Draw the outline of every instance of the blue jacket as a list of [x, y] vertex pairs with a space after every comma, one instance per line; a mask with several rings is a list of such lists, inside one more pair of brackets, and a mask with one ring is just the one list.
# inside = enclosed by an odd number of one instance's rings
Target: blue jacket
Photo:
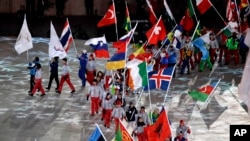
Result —
[[50, 64], [50, 68], [51, 66], [50, 72], [53, 74], [58, 74], [58, 62], [54, 61], [51, 63]]
[[[35, 62], [35, 60], [32, 64], [30, 61], [28, 65], [30, 66], [26, 67], [30, 70], [30, 75], [35, 75], [36, 71], [36, 65], [40, 63], [39, 62]], [[34, 64], [33, 65], [33, 63], [34, 63]]]
[[168, 56], [169, 54], [168, 59], [168, 63], [171, 64], [178, 62], [177, 61], [177, 55], [175, 50], [168, 50]]

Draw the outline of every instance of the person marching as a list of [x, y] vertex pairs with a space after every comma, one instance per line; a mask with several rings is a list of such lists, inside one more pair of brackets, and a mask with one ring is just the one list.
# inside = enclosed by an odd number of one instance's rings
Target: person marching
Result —
[[35, 80], [35, 84], [33, 89], [29, 95], [32, 96], [33, 96], [38, 89], [40, 90], [42, 94], [41, 95], [41, 96], [45, 96], [46, 95], [42, 85], [42, 75], [41, 64], [37, 64], [36, 67]]
[[131, 127], [134, 128], [135, 122], [135, 116], [138, 112], [136, 108], [133, 103], [134, 102], [130, 102], [128, 107], [126, 111], [127, 124], [127, 128]]
[[126, 120], [126, 115], [124, 110], [125, 109], [121, 107], [122, 103], [121, 102], [117, 102], [114, 109], [113, 110], [111, 116], [113, 120], [114, 118], [115, 126], [115, 133], [118, 129], [119, 122], [120, 118], [121, 120], [125, 118]]
[[238, 49], [239, 41], [237, 37], [237, 33], [235, 32], [233, 32], [231, 36], [227, 38], [229, 39], [226, 40], [226, 46], [228, 50], [228, 53], [226, 55], [225, 65], [228, 65], [232, 55], [233, 56], [234, 56], [235, 65], [239, 64], [239, 56]]
[[148, 114], [145, 110], [145, 107], [143, 106], [141, 106], [140, 111], [139, 111], [137, 115], [136, 113], [136, 121], [138, 121], [139, 117], [142, 117], [145, 124], [148, 126], [150, 125], [150, 120], [148, 116]]
[[215, 61], [216, 61], [217, 57], [216, 51], [219, 49], [219, 45], [217, 40], [214, 34], [215, 33], [210, 33], [210, 37], [209, 35], [210, 39], [209, 46], [209, 50], [210, 60], [213, 65]]
[[182, 58], [181, 56], [182, 60], [182, 64], [180, 74], [184, 74], [185, 69], [187, 68], [188, 71], [187, 74], [190, 74], [190, 65], [191, 51], [189, 47], [187, 46], [183, 46], [185, 47], [181, 50]]
[[71, 90], [71, 93], [74, 93], [75, 92], [75, 88], [72, 83], [70, 79], [70, 73], [69, 75], [70, 70], [69, 66], [67, 62], [67, 58], [63, 58], [62, 61], [63, 59], [63, 64], [62, 68], [61, 77], [58, 90], [56, 91], [58, 94], [62, 94], [61, 93], [63, 86], [64, 82], [66, 81], [69, 86]]
[[93, 54], [90, 54], [89, 59], [87, 63], [86, 70], [87, 68], [87, 80], [90, 85], [92, 85], [96, 72], [96, 65], [95, 61], [94, 56]]
[[84, 88], [86, 85], [86, 75], [85, 77], [86, 73], [86, 69], [88, 60], [87, 52], [88, 51], [84, 50], [83, 49], [82, 54], [83, 55], [79, 56], [78, 57], [80, 64], [78, 74], [79, 77], [82, 81], [82, 87]]
[[58, 70], [58, 61], [59, 57], [57, 56], [55, 57], [54, 57], [52, 61], [50, 63], [50, 76], [48, 86], [46, 89], [49, 91], [50, 90], [53, 79], [55, 79], [56, 85], [55, 91], [56, 90], [58, 90], [59, 85]]
[[87, 95], [87, 101], [89, 96], [91, 99], [91, 116], [94, 116], [95, 113], [98, 113], [99, 107], [99, 103], [102, 96], [101, 94], [102, 92], [100, 87], [99, 86], [98, 84], [97, 86], [97, 81], [98, 80], [94, 79], [92, 84], [89, 89], [89, 91]]
[[138, 139], [138, 141], [145, 141], [146, 139], [145, 138], [144, 129], [146, 126], [146, 125], [142, 117], [139, 117], [137, 123], [136, 122], [136, 127], [134, 129], [132, 133], [132, 135], [136, 135]]
[[188, 140], [187, 135], [188, 134], [192, 133], [191, 132], [190, 128], [189, 127], [185, 125], [184, 120], [180, 120], [179, 126], [177, 127], [176, 131], [176, 135], [179, 135], [177, 134], [182, 133], [184, 138], [186, 139], [186, 141]]
[[110, 128], [111, 116], [113, 108], [114, 97], [113, 99], [112, 96], [110, 93], [107, 93], [106, 97], [103, 102], [104, 104], [103, 103], [103, 108], [105, 112], [104, 113], [104, 126], [108, 128]]
[[35, 76], [36, 72], [37, 64], [40, 64], [39, 59], [40, 58], [36, 56], [33, 61], [34, 62], [29, 62], [29, 66], [26, 68], [29, 69], [30, 73], [30, 91], [29, 89], [28, 93], [31, 93], [32, 89], [33, 90], [35, 83]]

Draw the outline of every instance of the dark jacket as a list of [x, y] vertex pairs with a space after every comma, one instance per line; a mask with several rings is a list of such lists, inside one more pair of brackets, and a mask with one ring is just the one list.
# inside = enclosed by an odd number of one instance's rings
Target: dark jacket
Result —
[[126, 116], [128, 121], [135, 121], [135, 116], [138, 112], [136, 108], [134, 106], [132, 107], [129, 106], [127, 110], [126, 111]]

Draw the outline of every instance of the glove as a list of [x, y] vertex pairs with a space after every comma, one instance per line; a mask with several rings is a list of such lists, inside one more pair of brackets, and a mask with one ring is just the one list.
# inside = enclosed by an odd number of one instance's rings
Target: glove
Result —
[[86, 99], [88, 102], [90, 94], [87, 94]]

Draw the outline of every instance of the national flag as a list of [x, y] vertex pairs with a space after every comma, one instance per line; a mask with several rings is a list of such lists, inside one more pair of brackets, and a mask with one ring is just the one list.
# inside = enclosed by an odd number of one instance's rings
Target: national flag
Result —
[[[237, 15], [236, 8], [235, 0], [228, 0], [227, 6], [226, 9], [226, 19], [227, 17], [228, 21], [233, 21], [231, 20], [237, 16], [234, 15]], [[235, 20], [237, 20], [236, 18]]]
[[135, 58], [136, 59], [133, 59], [127, 62], [126, 66], [128, 70], [128, 84], [129, 88], [132, 88], [130, 89], [135, 90], [142, 87], [142, 86], [146, 86], [148, 82], [147, 70], [147, 66], [146, 62]]
[[246, 8], [249, 4], [248, 0], [241, 0], [239, 7], [241, 9]]
[[216, 81], [214, 82], [210, 82], [210, 83], [205, 85], [201, 87], [197, 90], [193, 90], [188, 93], [193, 99], [204, 102], [208, 99], [209, 95], [211, 95], [214, 91], [220, 81]]
[[98, 37], [92, 38], [86, 41], [84, 45], [90, 45], [93, 49], [96, 57], [99, 58], [109, 58], [109, 54], [107, 42], [105, 36], [101, 36], [103, 37]]
[[60, 41], [62, 45], [66, 52], [68, 52], [70, 44], [73, 42], [73, 38], [70, 27], [68, 19], [66, 19], [66, 21], [64, 25], [64, 26], [60, 39]]
[[228, 37], [231, 36], [233, 31], [232, 30], [229, 26], [228, 24], [227, 26], [226, 26], [222, 29], [222, 33], [226, 36]]
[[149, 0], [146, 0], [147, 6], [148, 4], [149, 12], [149, 20], [151, 24], [152, 25], [153, 25], [157, 22], [157, 18], [154, 12], [152, 5], [151, 5]]
[[123, 26], [124, 28], [128, 33], [131, 29], [131, 22], [128, 8], [127, 3], [126, 4], [125, 18], [124, 25]]
[[112, 24], [116, 24], [117, 21], [116, 20], [115, 6], [113, 2], [112, 5], [111, 4], [108, 10], [102, 19], [98, 22], [97, 27], [99, 27], [108, 26]]
[[204, 14], [212, 5], [210, 1], [211, 0], [196, 0], [196, 4], [198, 11], [199, 9], [200, 14]]
[[158, 44], [159, 41], [163, 41], [166, 38], [167, 32], [165, 28], [164, 22], [163, 21], [161, 17], [160, 17], [156, 24], [149, 30], [146, 33], [147, 38], [148, 42], [148, 44]]
[[20, 32], [16, 41], [15, 47], [15, 51], [16, 50], [18, 54], [20, 54], [32, 48], [33, 48], [32, 37], [30, 31], [29, 31], [26, 19], [26, 15], [25, 15], [22, 27], [21, 28]]
[[174, 47], [178, 49], [182, 48], [181, 47], [181, 43], [182, 37], [183, 28], [182, 25], [178, 25], [174, 33], [174, 37], [172, 41], [173, 48]]
[[140, 54], [142, 54], [146, 52], [146, 45], [145, 42], [142, 46], [141, 44], [141, 47], [136, 50], [136, 51], [129, 55], [129, 59], [131, 60]]
[[195, 13], [193, 8], [192, 1], [190, 0], [188, 0], [187, 7], [186, 12], [185, 10], [185, 15], [183, 17], [180, 22], [180, 25], [182, 25], [184, 31], [190, 32], [193, 28], [194, 26], [194, 22], [192, 17], [193, 17]]
[[96, 124], [96, 126], [94, 130], [88, 139], [88, 141], [107, 141], [102, 132], [99, 126]]
[[121, 121], [122, 120], [119, 120], [118, 127], [118, 129], [115, 134], [115, 138], [114, 141], [133, 141], [133, 139], [129, 133], [126, 128]]
[[171, 134], [171, 129], [169, 121], [167, 114], [167, 113], [164, 107], [163, 108], [161, 111], [159, 116], [154, 124], [146, 127], [144, 129], [144, 133], [147, 139], [147, 141], [163, 141], [167, 138], [170, 138], [172, 133]]
[[250, 48], [250, 28], [248, 28], [246, 32], [246, 35], [244, 40], [244, 44]]
[[145, 90], [152, 89], [156, 89], [167, 90], [169, 86], [172, 79], [172, 76], [174, 71], [174, 67], [169, 67], [167, 68], [162, 69], [155, 71], [153, 71], [148, 74], [149, 82], [149, 86], [145, 86]]
[[192, 42], [195, 47], [199, 49], [202, 53], [202, 59], [207, 59], [209, 57], [209, 53], [207, 48], [206, 45], [208, 45], [210, 40], [209, 35], [210, 33], [209, 32], [207, 33], [202, 36], [198, 38], [193, 41]]
[[117, 50], [114, 54], [106, 64], [106, 69], [109, 70], [114, 70], [121, 69], [125, 67], [126, 59], [126, 57], [127, 47], [130, 42], [131, 39], [137, 26], [137, 23], [134, 28], [128, 33], [119, 39], [116, 44], [113, 44], [114, 47], [118, 49]]
[[[241, 79], [239, 86], [239, 90], [238, 94], [240, 99], [247, 105], [248, 109], [248, 114], [250, 115], [250, 87], [249, 79], [250, 73], [250, 52], [248, 52], [248, 54], [247, 58]], [[249, 47], [250, 43], [249, 45], [249, 39], [246, 42], [246, 38], [249, 38], [249, 37], [250, 32], [248, 28], [248, 32], [245, 38], [245, 44]]]
[[52, 58], [53, 58], [57, 56], [61, 59], [67, 57], [66, 51], [65, 50], [62, 45], [58, 36], [52, 23], [51, 21], [50, 30], [50, 35], [49, 50], [49, 57]]

